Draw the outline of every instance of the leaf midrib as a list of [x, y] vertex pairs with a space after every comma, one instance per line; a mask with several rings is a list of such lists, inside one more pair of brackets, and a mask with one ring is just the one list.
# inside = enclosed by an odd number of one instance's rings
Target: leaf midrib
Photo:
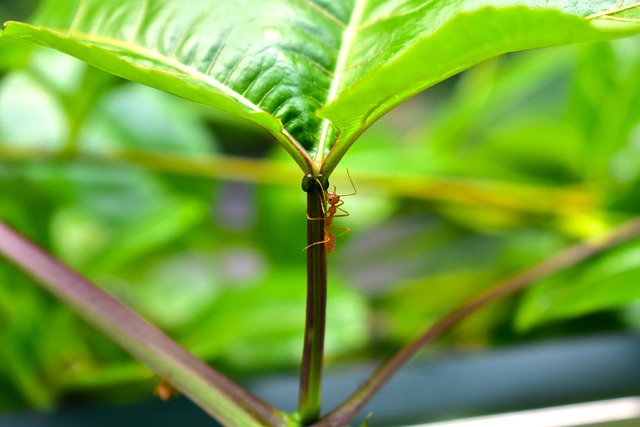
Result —
[[[356, 36], [356, 31], [359, 27], [359, 25], [367, 0], [355, 0], [354, 7], [349, 21], [344, 30], [342, 41], [339, 51], [335, 69], [333, 73], [334, 77], [331, 84], [325, 103], [325, 105], [329, 105], [337, 97], [341, 84], [341, 79], [345, 69], [351, 47]], [[324, 154], [332, 124], [328, 119], [324, 119], [322, 126], [315, 159], [316, 166], [324, 160]]]

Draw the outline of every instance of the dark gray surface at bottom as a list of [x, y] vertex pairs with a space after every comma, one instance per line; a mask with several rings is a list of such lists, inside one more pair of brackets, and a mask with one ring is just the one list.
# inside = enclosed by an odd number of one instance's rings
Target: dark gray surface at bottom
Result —
[[[441, 357], [428, 363], [416, 363], [402, 370], [373, 400], [363, 411], [364, 415], [373, 413], [369, 426], [394, 426], [459, 416], [484, 414], [624, 396], [640, 395], [640, 335], [606, 335], [600, 336], [534, 344], [513, 348]], [[49, 414], [35, 413], [0, 415], [0, 427], [173, 427], [177, 426], [210, 427], [218, 425], [203, 412], [185, 399], [175, 399], [169, 402], [151, 401], [143, 404], [67, 409]], [[266, 378], [248, 385], [252, 391], [279, 409], [293, 412], [297, 399], [297, 378], [292, 375]], [[332, 408], [364, 381], [373, 368], [354, 367], [337, 370], [327, 374], [324, 383], [324, 408]]]

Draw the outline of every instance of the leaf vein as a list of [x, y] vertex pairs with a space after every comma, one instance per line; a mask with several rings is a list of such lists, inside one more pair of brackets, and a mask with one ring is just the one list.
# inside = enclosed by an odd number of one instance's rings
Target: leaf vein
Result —
[[317, 41], [324, 47], [330, 50], [336, 54], [338, 53], [338, 49], [334, 46], [330, 45], [326, 40], [322, 39], [319, 35], [314, 32], [310, 31], [303, 27], [298, 27], [297, 30], [313, 39]]
[[415, 13], [425, 8], [425, 7], [432, 6], [432, 1], [427, 1], [418, 6], [413, 8], [402, 12], [387, 14], [382, 17], [368, 21], [362, 24], [358, 27], [358, 31], [361, 31], [365, 29], [369, 28], [378, 24], [392, 19], [399, 18]]
[[267, 69], [262, 69], [259, 73], [250, 83], [241, 94], [244, 97], [248, 99], [247, 94], [260, 79], [267, 71]]
[[218, 49], [216, 51], [209, 63], [204, 74], [209, 75], [211, 75], [213, 69], [223, 49], [226, 47], [227, 43], [228, 37], [231, 31], [225, 31]]
[[303, 2], [316, 10], [320, 12], [326, 17], [336, 23], [340, 28], [344, 29], [346, 26], [344, 22], [343, 22], [337, 17], [324, 8], [313, 1], [311, 0], [302, 0]]
[[228, 71], [223, 81], [221, 82], [224, 86], [229, 87], [228, 83], [232, 76], [234, 74], [238, 67], [245, 57], [243, 56], [239, 56]]
[[143, 0], [140, 10], [135, 23], [128, 40], [129, 42], [133, 42], [136, 38], [142, 26], [148, 7], [148, 0]]
[[302, 52], [289, 48], [280, 45], [277, 49], [283, 52], [292, 54], [298, 57], [306, 60], [309, 64], [314, 66], [327, 75], [332, 78], [334, 77], [334, 74], [316, 60], [312, 58], [308, 55]]
[[349, 71], [357, 68], [371, 61], [372, 59], [385, 53], [385, 49], [382, 49], [378, 51], [373, 53], [357, 62], [354, 63], [345, 68], [345, 71]]
[[640, 2], [633, 3], [629, 5], [623, 7], [622, 5], [623, 1], [619, 1], [617, 5], [612, 9], [607, 11], [601, 12], [588, 16], [587, 19], [593, 19], [603, 17], [610, 17], [610, 15], [622, 12], [631, 9], [635, 8], [640, 7]]
[[278, 116], [278, 115], [283, 108], [289, 104], [291, 104], [293, 100], [298, 99], [305, 99], [318, 106], [320, 106], [320, 105], [319, 101], [307, 95], [303, 94], [298, 94], [300, 95], [290, 97], [286, 99], [282, 102], [274, 109], [272, 113], [274, 116]]
[[86, 15], [87, 7], [88, 7], [87, 0], [81, 0], [80, 4], [79, 4], [70, 27], [70, 31], [75, 31], [75, 29], [79, 26], [81, 22], [83, 17]]

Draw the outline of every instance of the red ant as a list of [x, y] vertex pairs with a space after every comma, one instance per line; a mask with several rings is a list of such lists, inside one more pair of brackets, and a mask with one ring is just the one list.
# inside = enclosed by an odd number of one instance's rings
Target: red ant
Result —
[[[332, 226], [333, 219], [337, 217], [345, 217], [351, 215], [341, 207], [345, 202], [340, 198], [355, 195], [357, 191], [348, 170], [347, 174], [353, 189], [353, 193], [338, 195], [334, 186], [333, 191], [325, 191], [319, 180], [315, 179], [322, 190], [322, 202], [321, 206], [323, 213], [323, 217], [319, 218], [310, 218], [307, 212], [307, 220], [324, 220], [324, 240], [313, 243], [304, 248], [305, 251], [312, 246], [320, 244], [324, 244], [325, 250], [329, 253], [334, 253], [337, 238], [349, 232], [351, 228]], [[343, 232], [337, 235], [332, 232], [334, 228], [343, 230]], [[340, 214], [336, 213], [339, 211], [343, 213]], [[328, 205], [328, 209], [324, 206]]]
[[154, 395], [158, 397], [161, 401], [167, 401], [173, 397], [179, 395], [178, 391], [173, 388], [165, 378], [161, 378], [154, 391]]

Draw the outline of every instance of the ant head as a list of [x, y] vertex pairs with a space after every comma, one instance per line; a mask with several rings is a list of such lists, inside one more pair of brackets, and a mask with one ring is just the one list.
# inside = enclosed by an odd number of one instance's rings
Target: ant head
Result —
[[331, 204], [335, 204], [336, 203], [340, 200], [340, 196], [335, 192], [335, 188], [334, 191], [328, 192], [327, 195], [327, 203]]

